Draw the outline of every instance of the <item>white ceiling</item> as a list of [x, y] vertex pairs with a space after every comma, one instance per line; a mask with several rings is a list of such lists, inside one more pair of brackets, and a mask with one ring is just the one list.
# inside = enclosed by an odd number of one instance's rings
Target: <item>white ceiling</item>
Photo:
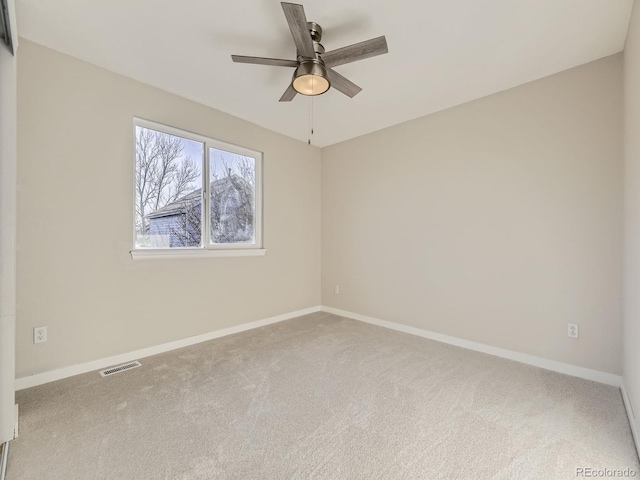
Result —
[[[522, 84], [623, 50], [632, 4], [630, 0], [302, 0], [308, 20], [317, 22], [324, 28], [323, 43], [327, 51], [386, 34], [389, 54], [338, 67], [337, 71], [364, 88], [353, 100], [334, 90], [313, 99], [315, 132], [313, 143], [319, 146], [329, 145]], [[283, 134], [305, 141], [308, 137], [309, 97], [298, 96], [290, 103], [277, 102], [291, 80], [292, 69], [231, 63], [231, 54], [295, 59], [295, 48], [279, 2], [274, 0], [59, 0], [16, 0], [20, 35], [32, 41], [234, 115]]]

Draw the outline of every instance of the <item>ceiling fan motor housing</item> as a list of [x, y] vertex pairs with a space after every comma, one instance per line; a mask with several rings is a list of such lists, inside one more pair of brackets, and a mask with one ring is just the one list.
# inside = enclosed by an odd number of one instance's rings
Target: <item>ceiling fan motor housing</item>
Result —
[[[307, 22], [307, 26], [312, 40], [316, 60], [322, 61], [320, 55], [325, 53], [325, 49], [320, 42], [322, 35], [322, 27], [318, 24], [314, 22]], [[302, 55], [298, 52], [298, 61], [301, 62], [305, 60], [314, 59], [313, 57], [306, 57]]]
[[312, 40], [315, 57], [311, 58], [298, 54], [297, 59], [299, 64], [294, 72], [292, 80], [292, 85], [295, 90], [302, 95], [315, 96], [324, 93], [329, 89], [331, 85], [324, 62], [320, 56], [326, 52], [323, 46], [319, 42], [322, 37], [322, 30], [321, 26], [314, 22], [307, 22], [307, 26]]

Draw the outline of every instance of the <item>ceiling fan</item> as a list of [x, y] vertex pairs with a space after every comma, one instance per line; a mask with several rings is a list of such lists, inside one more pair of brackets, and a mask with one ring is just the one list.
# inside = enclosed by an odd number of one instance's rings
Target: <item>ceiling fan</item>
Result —
[[248, 56], [232, 55], [233, 62], [296, 68], [291, 83], [280, 99], [281, 102], [291, 101], [297, 93], [311, 96], [323, 94], [331, 87], [352, 98], [360, 92], [361, 88], [338, 73], [332, 68], [337, 66], [388, 53], [387, 43], [384, 36], [379, 37], [334, 50], [325, 53], [324, 47], [319, 43], [322, 37], [322, 28], [314, 22], [308, 22], [302, 5], [283, 2], [281, 4], [297, 50], [297, 60], [290, 60]]

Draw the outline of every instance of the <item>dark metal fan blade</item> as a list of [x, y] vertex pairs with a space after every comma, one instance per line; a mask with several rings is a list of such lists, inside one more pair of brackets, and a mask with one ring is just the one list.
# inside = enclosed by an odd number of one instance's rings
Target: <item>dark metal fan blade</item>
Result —
[[248, 56], [232, 55], [232, 60], [237, 63], [257, 64], [273, 66], [292, 67], [297, 67], [298, 63], [293, 60], [279, 59], [259, 57]]
[[295, 97], [297, 93], [295, 89], [294, 89], [292, 85], [289, 85], [289, 86], [282, 96], [279, 101], [282, 102], [286, 102], [290, 101]]
[[327, 68], [328, 77], [332, 87], [346, 95], [352, 98], [360, 92], [363, 89], [346, 78], [330, 68]]
[[375, 56], [388, 53], [388, 49], [385, 36], [381, 36], [376, 38], [351, 45], [327, 52], [321, 55], [322, 59], [327, 67], [333, 67], [361, 60]]
[[309, 58], [315, 58], [315, 52], [312, 41], [310, 31], [307, 25], [307, 21], [303, 6], [302, 5], [283, 2], [281, 4], [288, 24], [290, 28], [297, 50], [298, 55]]

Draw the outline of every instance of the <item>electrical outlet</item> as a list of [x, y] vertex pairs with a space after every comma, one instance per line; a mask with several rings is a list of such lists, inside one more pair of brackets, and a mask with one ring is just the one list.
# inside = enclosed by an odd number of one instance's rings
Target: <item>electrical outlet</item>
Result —
[[336, 285], [335, 288], [335, 294], [339, 294], [340, 293], [340, 289], [339, 285]]
[[47, 341], [47, 328], [48, 327], [45, 326], [41, 327], [35, 327], [33, 331], [34, 338], [33, 339], [34, 344], [42, 343]]
[[568, 337], [576, 339], [580, 338], [579, 337], [579, 328], [578, 324], [569, 323], [568, 326]]

